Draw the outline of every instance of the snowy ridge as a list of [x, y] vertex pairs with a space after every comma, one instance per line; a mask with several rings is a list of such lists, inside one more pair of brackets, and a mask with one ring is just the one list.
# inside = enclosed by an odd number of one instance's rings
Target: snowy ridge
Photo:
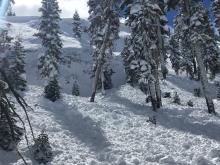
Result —
[[[62, 99], [53, 104], [43, 97], [43, 91], [44, 81], [41, 79], [37, 70], [37, 61], [38, 55], [42, 52], [39, 41], [33, 35], [36, 31], [38, 23], [37, 18], [27, 17], [16, 17], [10, 19], [11, 25], [11, 34], [19, 34], [23, 35], [24, 45], [27, 50], [26, 68], [28, 83], [28, 90], [24, 93], [24, 97], [34, 110], [29, 112], [36, 136], [40, 133], [42, 129], [45, 129], [49, 136], [54, 153], [53, 161], [48, 164], [55, 165], [220, 165], [220, 138], [219, 134], [220, 126], [220, 117], [206, 114], [206, 105], [203, 98], [197, 98], [193, 96], [193, 88], [199, 86], [199, 83], [189, 80], [185, 76], [180, 77], [175, 75], [171, 69], [167, 80], [161, 83], [163, 92], [170, 91], [177, 91], [182, 101], [181, 105], [174, 104], [172, 99], [163, 99], [163, 108], [156, 113], [151, 110], [150, 104], [146, 104], [145, 99], [145, 95], [138, 89], [131, 87], [125, 83], [125, 77], [121, 59], [119, 55], [123, 45], [123, 38], [129, 34], [128, 30], [122, 26], [120, 34], [121, 39], [116, 43], [115, 54], [113, 61], [113, 68], [116, 72], [113, 77], [114, 89], [108, 91], [105, 96], [98, 94], [95, 103], [90, 103], [89, 98], [91, 83], [89, 73], [89, 69], [92, 63], [90, 55], [89, 37], [85, 33], [80, 41], [71, 37], [71, 19], [64, 19], [61, 24], [61, 28], [63, 32], [62, 37], [64, 44], [64, 48], [63, 53], [66, 58], [72, 57], [75, 61], [67, 67], [62, 66], [60, 79], [63, 92]], [[5, 152], [0, 150], [0, 165], [22, 165], [23, 163], [14, 152]], [[71, 92], [72, 78], [73, 73], [78, 76], [80, 84], [80, 90], [83, 97], [75, 97], [70, 95]], [[19, 147], [29, 164], [36, 165], [38, 164], [33, 160], [24, 140], [22, 140]], [[156, 115], [157, 125], [147, 122], [148, 118]], [[215, 106], [218, 113], [220, 113], [220, 101], [215, 99]], [[189, 100], [194, 101], [194, 107], [186, 106]], [[25, 118], [20, 108], [18, 111]], [[82, 23], [86, 26], [86, 20]]]

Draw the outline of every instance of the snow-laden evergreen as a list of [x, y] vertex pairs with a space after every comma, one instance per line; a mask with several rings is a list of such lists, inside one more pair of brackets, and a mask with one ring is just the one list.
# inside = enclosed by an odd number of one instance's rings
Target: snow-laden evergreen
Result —
[[14, 45], [10, 54], [12, 55], [10, 57], [11, 59], [9, 63], [9, 73], [8, 77], [11, 81], [11, 82], [16, 90], [24, 91], [27, 85], [26, 79], [25, 64], [25, 51], [23, 46], [22, 45], [22, 39], [18, 37], [14, 43]]
[[0, 40], [0, 68], [4, 70], [5, 72], [9, 73], [9, 68], [10, 64], [9, 63], [9, 59], [7, 58], [11, 53], [12, 45], [11, 41], [12, 43], [13, 38], [9, 36], [7, 27], [6, 29], [0, 29], [0, 37], [1, 35]]
[[73, 82], [72, 91], [72, 95], [75, 96], [80, 96], [80, 91], [79, 86], [77, 81], [75, 81]]
[[24, 130], [20, 127], [17, 123], [20, 119], [18, 115], [14, 112], [15, 108], [13, 104], [8, 99], [6, 96], [6, 90], [8, 90], [8, 85], [4, 82], [0, 80], [0, 148], [1, 148], [8, 151], [17, 149], [17, 144], [21, 141], [23, 133]]
[[39, 29], [39, 33], [35, 34], [41, 39], [45, 53], [39, 58], [39, 69], [41, 73], [42, 76], [45, 77], [49, 78], [49, 84], [45, 87], [45, 91], [47, 94], [48, 89], [52, 88], [57, 87], [56, 92], [55, 91], [53, 97], [51, 92], [48, 96], [46, 93], [46, 97], [50, 96], [52, 101], [56, 101], [53, 99], [58, 99], [59, 91], [60, 87], [59, 87], [58, 83], [55, 83], [56, 85], [52, 87], [48, 86], [51, 84], [51, 86], [55, 82], [58, 82], [59, 64], [62, 58], [61, 56], [62, 52], [62, 42], [60, 36], [60, 26], [59, 28], [60, 14], [61, 10], [59, 8], [57, 0], [42, 0], [42, 7], [38, 10], [42, 13], [40, 20], [41, 21]]
[[[95, 80], [94, 82], [93, 93], [95, 93], [96, 89], [94, 88], [102, 88], [103, 94], [105, 89], [111, 89], [113, 85], [112, 84], [112, 80], [111, 75], [112, 77], [113, 71], [111, 66], [111, 62], [113, 51], [113, 41], [118, 38], [119, 21], [119, 17], [116, 11], [114, 11], [113, 6], [113, 1], [111, 0], [99, 1], [89, 0], [88, 5], [90, 8], [89, 12], [90, 14], [89, 21], [90, 19], [90, 25], [89, 30], [91, 38], [91, 45], [92, 45], [94, 49], [92, 53], [93, 58], [94, 62], [92, 69], [93, 71], [93, 76]], [[96, 83], [96, 79], [98, 80]]]
[[[163, 165], [177, 164], [198, 165], [205, 164], [218, 165], [220, 159], [219, 152], [220, 145], [219, 130], [220, 124], [219, 117], [205, 112], [207, 109], [205, 100], [201, 97], [194, 97], [193, 90], [200, 87], [200, 82], [195, 81], [188, 79], [184, 73], [176, 75], [172, 69], [169, 62], [167, 66], [169, 71], [166, 80], [161, 83], [161, 90], [164, 95], [167, 91], [171, 93], [171, 97], [163, 98], [163, 107], [157, 112], [151, 111], [151, 105], [145, 102], [146, 95], [140, 90], [125, 83], [122, 60], [119, 54], [124, 45], [123, 40], [126, 36], [130, 35], [130, 31], [122, 23], [120, 30], [120, 40], [116, 42], [116, 49], [113, 55], [112, 63], [115, 73], [112, 77], [114, 85], [113, 89], [106, 91], [106, 95], [97, 94], [96, 103], [90, 103], [89, 99], [91, 87], [91, 83], [89, 77], [89, 66], [93, 63], [89, 53], [91, 49], [88, 43], [89, 38], [85, 32], [80, 41], [72, 37], [72, 18], [62, 20], [61, 24], [63, 47], [63, 57], [67, 58], [70, 56], [75, 60], [70, 64], [60, 64], [60, 83], [62, 87], [62, 98], [56, 102], [49, 101], [42, 96], [44, 89], [44, 82], [37, 71], [37, 56], [43, 52], [43, 49], [38, 38], [32, 36], [37, 30], [39, 24], [38, 17], [11, 17], [6, 20], [12, 24], [10, 32], [14, 37], [21, 33], [23, 40], [23, 46], [27, 49], [26, 62], [26, 69], [28, 85], [28, 90], [24, 91], [24, 98], [34, 110], [29, 112], [35, 135], [39, 135], [44, 128], [49, 138], [53, 153], [53, 158], [49, 164], [53, 165], [92, 164], [102, 165], [103, 164], [111, 165], [126, 164], [131, 165], [135, 164], [144, 165]], [[0, 160], [0, 164], [5, 165], [9, 164], [16, 165], [23, 165], [21, 158], [14, 152], [6, 152], [0, 149]], [[24, 137], [18, 146], [19, 149], [29, 164], [37, 164], [27, 146]], [[72, 78], [73, 72], [78, 75], [81, 97], [71, 96], [72, 88]], [[214, 82], [220, 80], [218, 73], [213, 81], [209, 81], [211, 94], [216, 98], [217, 92]], [[173, 103], [174, 93], [177, 92], [181, 101], [181, 105]], [[15, 104], [16, 110], [24, 120], [26, 119], [25, 115], [17, 104]], [[216, 112], [220, 113], [219, 109], [220, 101], [214, 98], [214, 103], [216, 108]], [[87, 20], [82, 20], [83, 26], [88, 25]], [[188, 105], [190, 99], [193, 103], [193, 108]], [[30, 130], [27, 128], [27, 134], [30, 135]], [[151, 118], [151, 122], [146, 122]], [[32, 139], [29, 144], [33, 144]]]
[[214, 0], [212, 6], [213, 4], [212, 8], [213, 6], [213, 11], [215, 18], [215, 23], [218, 30], [220, 36], [220, 0]]
[[[208, 85], [208, 79], [207, 74], [209, 70], [211, 73], [211, 78], [213, 78], [217, 72], [217, 68], [219, 64], [218, 59], [218, 54], [219, 52], [217, 44], [214, 37], [214, 33], [211, 27], [209, 20], [208, 13], [202, 3], [203, 2], [185, 0], [180, 2], [179, 12], [176, 18], [175, 23], [175, 28], [173, 37], [179, 44], [180, 56], [178, 62], [180, 62], [180, 66], [184, 70], [189, 74], [191, 78], [195, 78], [196, 74], [201, 82], [203, 90], [206, 100], [208, 108], [208, 113], [215, 113], [214, 106], [211, 95]], [[176, 61], [172, 57], [173, 54], [171, 54], [171, 61], [174, 67]], [[174, 47], [175, 45], [171, 46]]]
[[82, 29], [81, 24], [81, 20], [77, 11], [75, 11], [73, 18], [73, 29], [74, 37], [79, 38], [81, 38]]
[[129, 17], [127, 25], [131, 27], [132, 32], [130, 37], [126, 40], [124, 49], [122, 53], [124, 60], [125, 67], [127, 75], [127, 81], [133, 85], [135, 84], [139, 86], [145, 93], [150, 95], [153, 108], [155, 110], [162, 105], [161, 98], [161, 92], [159, 78], [159, 67], [161, 64], [161, 72], [165, 74], [166, 78], [167, 70], [165, 65], [165, 59], [166, 53], [164, 47], [164, 40], [162, 35], [167, 33], [164, 27], [166, 21], [163, 10], [163, 4], [161, 5], [156, 1], [151, 0], [147, 1], [142, 0], [138, 0], [130, 6], [130, 11], [128, 15]]

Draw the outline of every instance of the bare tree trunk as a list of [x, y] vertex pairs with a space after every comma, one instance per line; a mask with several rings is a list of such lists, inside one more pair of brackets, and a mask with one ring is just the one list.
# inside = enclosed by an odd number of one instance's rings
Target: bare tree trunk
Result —
[[149, 80], [148, 84], [149, 82], [149, 91], [151, 98], [151, 100], [153, 111], [157, 111], [157, 106], [158, 106], [156, 93], [155, 84], [154, 80]]
[[166, 67], [165, 56], [164, 43], [161, 31], [160, 20], [160, 18], [158, 17], [156, 17], [157, 29], [157, 33], [159, 44], [159, 54], [161, 67], [161, 71], [163, 75], [163, 78], [166, 79], [167, 71], [168, 71]]
[[98, 81], [100, 77], [101, 70], [103, 65], [103, 61], [105, 56], [105, 53], [107, 45], [106, 42], [109, 37], [110, 33], [110, 18], [109, 20], [108, 18], [107, 23], [105, 27], [105, 34], [101, 49], [100, 48], [100, 52], [98, 56], [98, 62], [96, 70], [95, 75], [92, 91], [92, 96], [91, 94], [90, 102], [94, 102], [95, 100], [95, 96], [96, 94]]
[[161, 52], [158, 51], [151, 51], [152, 55], [153, 53], [152, 57], [154, 58], [155, 62], [156, 62], [154, 66], [152, 66], [152, 73], [155, 79], [155, 86], [157, 102], [157, 108], [160, 108], [162, 105], [161, 90], [160, 86], [159, 73], [158, 69], [160, 61], [160, 57], [159, 53]]
[[[198, 62], [198, 67], [199, 75], [203, 91], [206, 101], [208, 109], [208, 112], [211, 113], [216, 114], [214, 104], [210, 94], [210, 90], [208, 88], [208, 80], [205, 68], [204, 62], [202, 58], [201, 51], [200, 53], [200, 48], [197, 43], [194, 44], [195, 49], [195, 53], [197, 64]], [[187, 20], [187, 24], [190, 25], [190, 18], [191, 14], [190, 7], [190, 0], [184, 0], [186, 11]]]
[[214, 105], [213, 101], [211, 97], [210, 90], [208, 87], [208, 81], [207, 74], [206, 74], [204, 62], [203, 63], [202, 56], [200, 50], [200, 49], [197, 43], [195, 44], [196, 58], [198, 64], [200, 76], [200, 79], [203, 91], [206, 101], [208, 109], [208, 113], [211, 113], [216, 114]]
[[103, 70], [103, 68], [102, 66], [101, 73], [101, 80], [102, 90], [102, 94], [105, 95], [105, 88], [104, 84], [105, 78]]

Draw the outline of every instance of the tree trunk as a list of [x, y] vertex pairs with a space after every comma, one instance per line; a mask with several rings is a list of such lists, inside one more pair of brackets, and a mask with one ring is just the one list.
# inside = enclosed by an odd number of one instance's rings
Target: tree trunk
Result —
[[199, 48], [198, 43], [195, 44], [196, 59], [198, 64], [200, 76], [200, 79], [203, 91], [206, 101], [206, 102], [208, 109], [208, 113], [211, 113], [216, 114], [214, 105], [213, 101], [211, 97], [210, 90], [208, 86], [208, 81], [207, 74], [206, 74], [204, 62], [203, 63], [202, 56], [200, 50], [200, 46]]
[[107, 23], [105, 29], [105, 34], [101, 49], [100, 48], [100, 52], [98, 56], [98, 62], [96, 70], [95, 75], [92, 91], [92, 96], [91, 94], [90, 102], [94, 102], [95, 101], [95, 97], [97, 89], [98, 79], [99, 81], [101, 71], [103, 64], [103, 60], [104, 58], [107, 45], [106, 42], [109, 37], [110, 33], [110, 27], [109, 29], [110, 25], [109, 27], [110, 23], [110, 20], [107, 20]]
[[159, 54], [161, 67], [161, 71], [163, 75], [163, 78], [166, 79], [167, 71], [168, 71], [166, 67], [165, 56], [164, 43], [161, 31], [160, 20], [160, 18], [158, 17], [156, 17], [157, 29], [158, 42], [159, 46]]
[[[155, 77], [155, 83], [154, 81], [155, 85], [156, 95], [157, 108], [160, 108], [162, 105], [161, 93], [160, 84], [158, 69], [158, 64], [154, 64], [156, 65], [152, 66], [152, 72], [154, 79]], [[157, 61], [158, 61], [157, 57], [159, 58], [160, 57], [156, 55], [158, 55], [157, 53], [159, 53], [159, 51], [153, 51], [151, 52], [156, 54], [154, 54], [153, 54], [154, 60]]]
[[149, 80], [148, 84], [149, 82], [149, 91], [151, 98], [151, 100], [153, 111], [157, 111], [158, 104], [157, 99], [156, 93], [155, 84], [154, 80]]
[[102, 66], [101, 73], [101, 82], [102, 88], [101, 86], [102, 90], [102, 94], [105, 95], [105, 88], [104, 84], [105, 78], [103, 70], [103, 68]]

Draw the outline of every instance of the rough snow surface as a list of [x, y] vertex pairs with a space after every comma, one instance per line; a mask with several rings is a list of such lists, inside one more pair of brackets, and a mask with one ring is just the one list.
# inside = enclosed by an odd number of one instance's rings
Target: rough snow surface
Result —
[[[23, 94], [25, 99], [34, 110], [29, 112], [30, 118], [36, 136], [44, 129], [49, 136], [51, 145], [55, 156], [49, 165], [220, 165], [220, 117], [207, 114], [205, 102], [203, 98], [197, 98], [193, 96], [193, 88], [200, 86], [199, 83], [189, 80], [184, 76], [176, 76], [171, 70], [166, 81], [161, 81], [162, 92], [178, 92], [181, 99], [181, 105], [174, 104], [172, 98], [163, 99], [163, 108], [156, 112], [152, 111], [150, 105], [145, 103], [145, 96], [140, 90], [125, 84], [125, 77], [121, 60], [119, 53], [124, 43], [119, 40], [116, 45], [113, 62], [113, 68], [116, 72], [113, 77], [114, 89], [107, 91], [105, 96], [98, 94], [95, 103], [89, 103], [89, 97], [91, 84], [88, 71], [91, 64], [90, 49], [88, 41], [88, 36], [84, 34], [82, 40], [71, 39], [70, 20], [63, 20], [62, 29], [63, 33], [62, 38], [64, 42], [64, 48], [63, 53], [65, 57], [73, 59], [73, 63], [61, 67], [61, 73], [60, 82], [62, 85], [62, 99], [54, 103], [49, 101], [43, 97], [43, 88], [45, 82], [41, 79], [37, 70], [37, 59], [39, 54], [44, 52], [36, 47], [40, 47], [40, 43], [36, 38], [31, 36], [36, 32], [37, 22], [36, 18], [13, 18], [11, 31], [19, 34], [20, 28], [23, 33], [25, 47], [28, 49], [26, 64], [27, 77], [29, 85], [27, 91]], [[15, 152], [5, 152], [0, 149], [0, 165], [23, 165], [22, 160], [17, 156]], [[38, 165], [33, 159], [24, 139], [19, 143], [19, 149], [30, 165]], [[80, 84], [80, 90], [84, 97], [75, 97], [70, 95], [72, 79], [77, 74]], [[157, 125], [146, 121], [151, 117], [156, 116]], [[215, 100], [215, 106], [218, 113], [220, 113], [220, 100]], [[18, 105], [17, 111], [26, 122], [24, 114]], [[186, 106], [189, 100], [194, 101], [194, 107]], [[123, 27], [121, 31], [121, 37], [128, 35]], [[210, 84], [212, 90], [215, 91], [214, 85]], [[29, 135], [30, 143], [33, 143], [30, 136]], [[31, 134], [29, 128], [27, 133]]]

